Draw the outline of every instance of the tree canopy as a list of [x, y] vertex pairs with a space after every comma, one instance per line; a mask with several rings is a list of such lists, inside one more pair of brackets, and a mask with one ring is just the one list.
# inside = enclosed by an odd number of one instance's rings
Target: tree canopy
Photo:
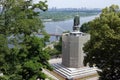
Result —
[[80, 31], [85, 33], [89, 33], [89, 32], [91, 28], [90, 25], [89, 27], [90, 22], [86, 22], [88, 23], [83, 23], [81, 27], [80, 26]]
[[[44, 48], [49, 37], [46, 33], [44, 29], [44, 24], [43, 26], [42, 22], [39, 17], [40, 12], [35, 11], [36, 8], [44, 11], [47, 10], [47, 6], [46, 2], [39, 1], [41, 2], [34, 4], [33, 5], [32, 0], [0, 0], [0, 10], [1, 8], [0, 15], [0, 73], [2, 73], [5, 75], [1, 76], [0, 75], [0, 79], [5, 80], [35, 80], [38, 78], [44, 79], [45, 77], [45, 76], [42, 72], [42, 68], [46, 68], [51, 69], [51, 68], [48, 62], [49, 56], [47, 51], [42, 48]], [[42, 37], [36, 37], [37, 33], [42, 33], [45, 35]]]
[[119, 80], [120, 78], [120, 47], [120, 10], [119, 6], [115, 5], [112, 5], [112, 6], [104, 8], [102, 11], [102, 12], [99, 17], [98, 17], [92, 21], [91, 21], [89, 25], [90, 29], [91, 39], [86, 43], [84, 47], [84, 51], [86, 55], [84, 60], [84, 64], [86, 65], [93, 66], [93, 65], [102, 70], [97, 72], [100, 75], [99, 80]]

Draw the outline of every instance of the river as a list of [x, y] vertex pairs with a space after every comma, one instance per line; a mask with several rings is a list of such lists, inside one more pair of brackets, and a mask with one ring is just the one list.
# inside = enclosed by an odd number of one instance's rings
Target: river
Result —
[[[45, 22], [44, 24], [45, 26], [45, 30], [48, 32], [46, 33], [55, 34], [62, 34], [62, 32], [67, 31], [72, 31], [73, 23], [73, 19], [69, 19], [69, 20], [62, 21], [52, 22]], [[84, 23], [92, 20], [96, 18], [94, 17], [98, 17], [100, 15], [94, 15], [94, 16], [80, 17], [80, 26]], [[50, 40], [50, 41], [54, 41], [56, 38], [55, 37], [51, 37]]]

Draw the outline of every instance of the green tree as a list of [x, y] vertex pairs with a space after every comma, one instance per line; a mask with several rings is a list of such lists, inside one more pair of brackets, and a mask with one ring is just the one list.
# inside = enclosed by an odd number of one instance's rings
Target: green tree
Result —
[[62, 54], [62, 37], [60, 37], [59, 42], [54, 45], [55, 50], [57, 50], [55, 54], [56, 55]]
[[90, 22], [89, 22], [82, 24], [82, 26], [80, 27], [80, 31], [85, 33], [89, 33], [91, 27], [89, 26], [90, 24]]
[[99, 77], [100, 75], [99, 80], [119, 80], [120, 78], [120, 65], [119, 67], [120, 63], [120, 13], [119, 9], [120, 10], [118, 6], [117, 5], [113, 5], [109, 7], [106, 7], [106, 8], [102, 10], [102, 12], [99, 17], [90, 22], [90, 25], [89, 25], [91, 28], [90, 32], [91, 36], [91, 39], [85, 44], [84, 51], [86, 54], [84, 61], [84, 64], [87, 65], [92, 66], [94, 65], [100, 69], [102, 71], [98, 71]]
[[[46, 2], [44, 2], [40, 1], [39, 3], [35, 4], [32, 3], [32, 0], [0, 0], [1, 11], [0, 14], [0, 72], [1, 72], [5, 75], [0, 78], [3, 80], [37, 80], [35, 79], [39, 77], [39, 78], [43, 79], [46, 77], [42, 72], [42, 68], [46, 68], [51, 69], [51, 68], [48, 62], [49, 56], [48, 52], [43, 49], [45, 47], [49, 37], [43, 29], [44, 27], [40, 19], [39, 18], [39, 12], [35, 11], [35, 9], [40, 9], [44, 11], [47, 10], [47, 6]], [[43, 33], [44, 35], [43, 37], [39, 37], [39, 38], [35, 35], [38, 33]]]

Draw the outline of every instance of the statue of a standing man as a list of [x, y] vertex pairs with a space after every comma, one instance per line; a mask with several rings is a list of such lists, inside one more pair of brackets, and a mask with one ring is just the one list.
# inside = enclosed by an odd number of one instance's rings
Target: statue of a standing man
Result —
[[79, 17], [80, 19], [79, 15], [76, 15], [74, 18], [73, 31], [78, 30], [79, 30], [80, 21]]

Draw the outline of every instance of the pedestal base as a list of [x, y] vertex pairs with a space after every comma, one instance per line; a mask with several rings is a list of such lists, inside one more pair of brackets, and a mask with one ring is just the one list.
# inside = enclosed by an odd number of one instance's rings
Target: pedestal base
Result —
[[97, 75], [97, 71], [95, 70], [99, 70], [97, 68], [93, 67], [92, 68], [88, 67], [74, 68], [70, 68], [66, 67], [61, 64], [61, 60], [60, 59], [56, 60], [54, 61], [56, 62], [52, 61], [53, 63], [50, 64], [52, 65], [55, 72], [58, 73], [58, 74], [66, 79], [71, 80], [73, 80], [86, 77], [88, 76]]

